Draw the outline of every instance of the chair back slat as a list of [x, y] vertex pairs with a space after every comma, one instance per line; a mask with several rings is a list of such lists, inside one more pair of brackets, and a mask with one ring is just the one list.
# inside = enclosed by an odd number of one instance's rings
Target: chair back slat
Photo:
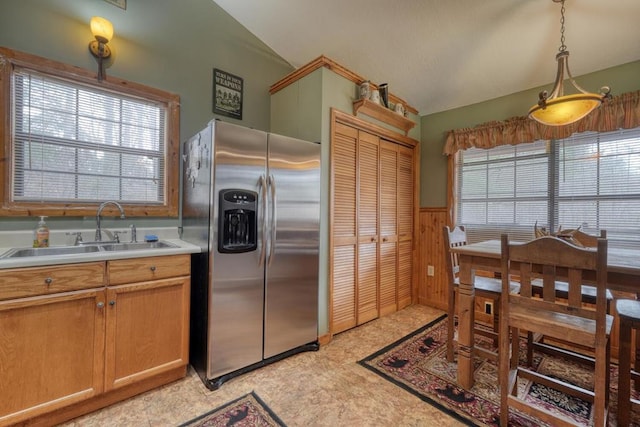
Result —
[[[543, 296], [545, 301], [551, 302], [555, 302], [555, 287], [556, 271], [555, 266], [546, 264], [542, 265], [543, 285]], [[527, 263], [526, 268], [531, 269], [532, 265]]]
[[569, 306], [577, 307], [582, 304], [582, 286], [583, 282], [582, 271], [574, 269], [569, 269], [568, 274], [568, 281], [569, 285], [568, 294], [568, 302]]

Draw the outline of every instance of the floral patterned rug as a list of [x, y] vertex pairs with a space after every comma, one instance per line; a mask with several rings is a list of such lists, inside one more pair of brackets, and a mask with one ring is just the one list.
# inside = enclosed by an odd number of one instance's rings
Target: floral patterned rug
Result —
[[[499, 394], [496, 363], [479, 358], [474, 358], [475, 376], [475, 386], [467, 392], [456, 385], [457, 363], [446, 361], [446, 317], [445, 315], [358, 362], [361, 365], [444, 411], [468, 425], [499, 426]], [[530, 382], [523, 382], [518, 385], [520, 395], [536, 404], [569, 417], [578, 425], [590, 425], [592, 416], [590, 403]], [[578, 385], [588, 385], [593, 383], [593, 372], [591, 368], [552, 356], [535, 353], [533, 370], [566, 379]], [[609, 426], [616, 426], [615, 414], [617, 395], [617, 366], [612, 364]], [[510, 412], [509, 426], [540, 426], [545, 424], [513, 409]], [[492, 341], [476, 334], [476, 345], [491, 347]], [[522, 342], [520, 356], [522, 363], [526, 360], [526, 348]]]
[[178, 427], [214, 427], [223, 426], [246, 427], [265, 427], [286, 426], [269, 408], [259, 397], [254, 391], [239, 398], [225, 404], [207, 413], [185, 423]]

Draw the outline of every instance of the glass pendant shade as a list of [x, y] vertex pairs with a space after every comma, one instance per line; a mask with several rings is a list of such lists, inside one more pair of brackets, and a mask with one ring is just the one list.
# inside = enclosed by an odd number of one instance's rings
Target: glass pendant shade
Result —
[[93, 16], [90, 22], [91, 31], [95, 38], [102, 43], [108, 43], [113, 36], [113, 26], [111, 22], [101, 17]]
[[529, 110], [529, 117], [543, 124], [553, 126], [559, 126], [568, 124], [579, 120], [586, 116], [602, 103], [602, 96], [594, 94], [580, 94], [568, 95], [547, 100], [545, 109], [537, 104]]

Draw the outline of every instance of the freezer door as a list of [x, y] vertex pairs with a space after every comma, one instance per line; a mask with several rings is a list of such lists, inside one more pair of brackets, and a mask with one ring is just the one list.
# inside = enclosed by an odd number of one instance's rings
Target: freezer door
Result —
[[268, 147], [268, 185], [269, 199], [268, 218], [269, 236], [266, 267], [264, 357], [268, 358], [294, 348], [317, 340], [319, 227], [320, 205], [320, 144], [269, 134]]
[[[264, 223], [266, 156], [267, 138], [266, 133], [222, 122], [215, 121], [213, 134], [214, 180], [212, 195], [209, 251], [212, 258], [211, 287], [209, 298], [209, 328], [207, 378], [213, 379], [262, 360], [264, 281]], [[255, 212], [257, 216], [257, 242], [255, 249], [240, 252], [220, 253], [219, 226], [229, 225], [228, 221], [220, 220], [220, 207], [226, 205], [219, 200], [220, 194], [227, 194], [232, 201], [234, 196], [256, 195]], [[234, 215], [247, 210], [239, 206]]]

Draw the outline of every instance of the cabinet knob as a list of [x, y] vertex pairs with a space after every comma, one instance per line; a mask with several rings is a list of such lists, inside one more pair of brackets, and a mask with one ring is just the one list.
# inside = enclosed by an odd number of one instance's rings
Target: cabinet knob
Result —
[[371, 239], [371, 242], [375, 242], [375, 237], [371, 237], [370, 241]]
[[156, 271], [156, 266], [151, 266], [150, 269], [153, 273], [154, 272]]
[[110, 306], [114, 306], [116, 304], [115, 300], [110, 300], [109, 303]]
[[104, 303], [102, 302], [98, 302], [97, 305], [97, 307], [101, 309], [104, 308]]
[[51, 277], [47, 277], [44, 281], [47, 285], [51, 285], [49, 284], [53, 283], [53, 279]]
[[383, 242], [387, 242], [388, 238], [387, 240], [387, 237], [383, 237], [382, 241], [383, 239]]

